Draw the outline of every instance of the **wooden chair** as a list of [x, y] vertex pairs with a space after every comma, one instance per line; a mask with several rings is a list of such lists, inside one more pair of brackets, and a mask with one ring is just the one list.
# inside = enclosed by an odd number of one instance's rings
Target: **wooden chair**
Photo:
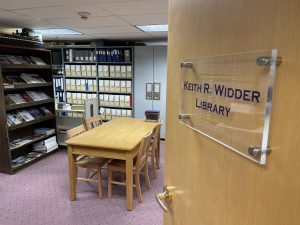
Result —
[[[90, 130], [96, 127], [101, 125], [103, 123], [102, 121], [102, 117], [99, 115], [97, 115], [93, 117], [88, 117], [83, 120], [85, 120], [85, 124], [86, 130]], [[91, 169], [87, 169], [86, 174], [86, 178], [92, 178], [96, 173], [92, 174], [91, 177], [90, 176]]]
[[159, 168], [159, 149], [160, 133], [161, 123], [162, 125], [161, 121], [160, 124], [153, 130], [152, 134], [151, 141], [149, 149], [149, 151], [148, 155], [150, 156], [151, 160], [151, 165], [154, 175], [155, 178], [157, 178], [156, 167]]
[[90, 130], [96, 127], [101, 125], [102, 123], [102, 117], [99, 115], [97, 115], [97, 116], [85, 118], [85, 126], [87, 130]]
[[[153, 132], [151, 132], [145, 136], [141, 142], [138, 151], [136, 158], [134, 160], [134, 169], [133, 169], [135, 184], [133, 185], [136, 189], [139, 203], [143, 202], [142, 201], [142, 198], [140, 186], [140, 176], [141, 170], [145, 169], [144, 170], [144, 176], [145, 174], [147, 188], [150, 189], [150, 183], [148, 170], [147, 161], [148, 152], [151, 138], [151, 133]], [[124, 175], [126, 172], [126, 162], [123, 160], [112, 160], [108, 165], [108, 198], [112, 198], [112, 184], [122, 185], [126, 185], [126, 183], [125, 182], [121, 182], [113, 181], [112, 179], [113, 171], [122, 172]]]
[[[88, 169], [93, 169], [97, 170], [97, 179], [92, 179], [88, 177], [86, 178], [81, 178], [76, 176], [78, 181], [79, 180], [91, 182], [98, 182], [98, 189], [99, 197], [103, 199], [102, 182], [101, 169], [107, 162], [107, 160], [102, 158], [97, 157], [87, 156], [82, 155], [77, 157], [76, 162], [76, 166]], [[77, 136], [85, 132], [86, 131], [85, 126], [81, 125], [79, 126], [74, 128], [67, 131], [67, 138], [69, 139], [73, 137]]]

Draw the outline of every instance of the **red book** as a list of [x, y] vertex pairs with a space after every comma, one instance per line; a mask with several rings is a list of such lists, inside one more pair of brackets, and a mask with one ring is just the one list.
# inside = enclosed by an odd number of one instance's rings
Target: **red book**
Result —
[[21, 93], [23, 94], [20, 94], [21, 98], [23, 99], [27, 102], [33, 102], [33, 101], [30, 97], [30, 96], [25, 93]]
[[130, 107], [132, 107], [132, 95], [130, 95]]

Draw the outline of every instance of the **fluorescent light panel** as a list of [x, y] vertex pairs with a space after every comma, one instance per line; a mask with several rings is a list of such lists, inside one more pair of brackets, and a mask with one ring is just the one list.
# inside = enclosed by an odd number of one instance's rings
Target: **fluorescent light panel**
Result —
[[136, 27], [141, 30], [145, 32], [164, 32], [168, 31], [168, 25], [166, 24], [162, 25], [137, 25]]
[[36, 32], [41, 34], [42, 35], [81, 35], [82, 33], [69, 29], [61, 28], [54, 28], [50, 29], [46, 29], [34, 30]]

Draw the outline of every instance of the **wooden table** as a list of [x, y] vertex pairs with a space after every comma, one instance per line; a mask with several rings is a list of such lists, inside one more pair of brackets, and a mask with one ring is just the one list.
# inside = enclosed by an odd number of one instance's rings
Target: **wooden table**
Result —
[[68, 148], [69, 175], [70, 179], [70, 200], [76, 200], [76, 186], [77, 168], [75, 162], [76, 156], [81, 155], [97, 156], [106, 158], [115, 159], [126, 160], [126, 206], [127, 210], [133, 210], [133, 158], [136, 156], [139, 144], [143, 137], [157, 126], [159, 123], [146, 122], [142, 119], [126, 118], [114, 118], [114, 119], [102, 125], [70, 139], [66, 141]]

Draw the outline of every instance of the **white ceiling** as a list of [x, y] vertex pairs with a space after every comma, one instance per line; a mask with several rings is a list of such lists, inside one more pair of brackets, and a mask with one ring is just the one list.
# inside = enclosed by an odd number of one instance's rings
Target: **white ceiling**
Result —
[[[43, 37], [44, 40], [64, 40], [113, 39], [131, 40], [167, 38], [167, 32], [161, 32], [145, 33], [136, 28], [135, 25], [168, 24], [168, 0], [0, 0], [0, 27], [5, 28], [29, 28], [33, 29], [54, 28], [68, 28], [83, 33], [83, 35], [71, 35]], [[78, 14], [79, 11], [90, 12], [91, 16], [87, 21], [81, 20]]]

